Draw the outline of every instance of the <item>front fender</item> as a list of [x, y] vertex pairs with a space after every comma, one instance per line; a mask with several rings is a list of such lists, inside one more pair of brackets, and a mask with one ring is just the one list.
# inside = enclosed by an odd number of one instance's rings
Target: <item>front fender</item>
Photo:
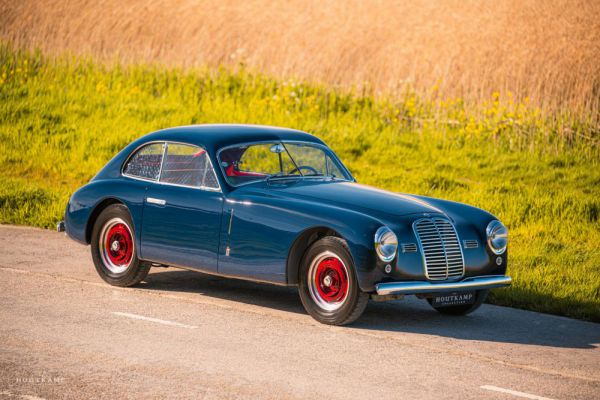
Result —
[[[256, 278], [279, 282], [294, 282], [288, 277], [287, 264], [289, 253], [295, 242], [307, 231], [326, 228], [337, 232], [347, 243], [355, 265], [355, 270], [361, 291], [374, 291], [374, 286], [381, 278], [377, 270], [377, 262], [374, 251], [374, 233], [382, 224], [378, 219], [355, 211], [326, 204], [290, 198], [283, 198], [254, 193], [235, 194], [235, 192], [227, 198], [224, 222], [221, 235], [223, 239], [222, 248], [229, 246], [228, 240], [233, 240], [231, 257], [224, 256], [222, 250], [218, 269], [233, 268], [243, 269], [232, 264], [252, 263], [252, 257], [257, 258], [255, 265], [248, 264], [244, 269], [257, 268], [258, 263], [263, 267], [270, 264], [269, 271]], [[241, 254], [238, 259], [234, 254], [239, 249], [247, 249], [247, 253]], [[251, 250], [260, 247], [265, 255], [259, 256]], [[228, 234], [232, 209], [234, 211], [230, 238]], [[240, 240], [244, 240], [244, 246], [240, 246]], [[266, 273], [276, 275], [270, 277]]]

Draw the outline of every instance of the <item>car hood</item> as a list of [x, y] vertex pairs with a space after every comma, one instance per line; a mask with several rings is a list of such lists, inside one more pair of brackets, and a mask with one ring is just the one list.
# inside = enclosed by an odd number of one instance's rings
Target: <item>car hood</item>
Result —
[[303, 200], [336, 206], [376, 216], [400, 216], [419, 213], [444, 213], [443, 211], [424, 200], [410, 195], [392, 192], [352, 182], [328, 181], [316, 181], [307, 180], [301, 181], [270, 183], [265, 183], [263, 189], [273, 196], [289, 197], [298, 200]]

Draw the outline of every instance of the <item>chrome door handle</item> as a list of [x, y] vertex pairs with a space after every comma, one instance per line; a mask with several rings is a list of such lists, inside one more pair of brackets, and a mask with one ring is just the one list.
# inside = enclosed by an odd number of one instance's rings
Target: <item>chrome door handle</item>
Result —
[[151, 197], [147, 197], [146, 200], [147, 204], [148, 203], [159, 205], [166, 205], [166, 201], [162, 199], [153, 198]]

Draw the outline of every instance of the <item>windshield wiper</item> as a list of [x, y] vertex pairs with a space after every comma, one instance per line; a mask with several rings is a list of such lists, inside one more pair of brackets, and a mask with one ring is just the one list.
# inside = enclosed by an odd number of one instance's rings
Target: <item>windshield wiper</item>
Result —
[[265, 181], [268, 182], [274, 179], [275, 179], [284, 178], [282, 179], [289, 178], [303, 178], [303, 175], [295, 174], [290, 174], [276, 173], [278, 174], [274, 174], [268, 175]]

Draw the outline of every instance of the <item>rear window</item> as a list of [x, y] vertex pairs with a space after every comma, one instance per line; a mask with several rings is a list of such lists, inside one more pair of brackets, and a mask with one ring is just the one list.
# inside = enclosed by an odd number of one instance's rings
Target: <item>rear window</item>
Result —
[[174, 144], [168, 143], [165, 154], [165, 158], [160, 177], [160, 182], [165, 183], [192, 187], [214, 189], [219, 189], [219, 187], [216, 176], [209, 158], [206, 152], [203, 148], [196, 146], [181, 144]]
[[158, 180], [162, 159], [163, 147], [163, 143], [153, 143], [145, 146], [138, 150], [128, 161], [123, 171], [127, 175], [144, 179]]

